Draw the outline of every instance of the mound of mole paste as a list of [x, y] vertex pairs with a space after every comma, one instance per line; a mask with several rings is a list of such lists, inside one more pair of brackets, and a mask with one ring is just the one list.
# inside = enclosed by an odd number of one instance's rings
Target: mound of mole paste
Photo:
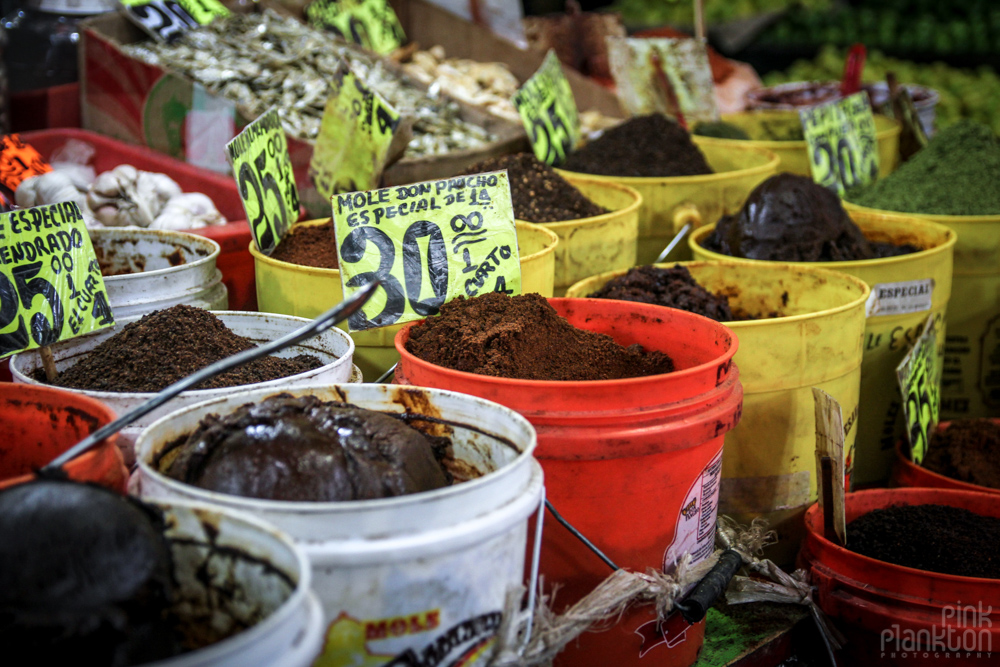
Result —
[[173, 594], [172, 558], [161, 514], [154, 508], [108, 490], [87, 484], [49, 479], [22, 484], [0, 491], [0, 632], [6, 665], [67, 665], [81, 663], [114, 667], [143, 664], [168, 658], [183, 652], [168, 612]]
[[989, 419], [969, 419], [950, 423], [948, 427], [933, 434], [922, 466], [932, 471], [957, 480], [988, 487], [1000, 489], [1000, 423]]
[[[128, 324], [120, 331], [94, 348], [79, 361], [61, 373], [51, 385], [97, 391], [124, 392], [157, 392], [199, 370], [237, 353], [257, 347], [257, 342], [234, 333], [218, 318], [209, 311], [185, 305], [180, 305], [145, 315], [139, 320]], [[259, 383], [299, 374], [323, 366], [323, 361], [311, 355], [299, 355], [292, 358], [269, 356], [255, 360], [203, 382], [194, 389], [220, 388]], [[43, 370], [39, 369], [34, 376], [37, 381], [47, 382]]]
[[322, 401], [312, 395], [298, 398], [282, 393], [255, 404], [246, 404], [224, 418], [214, 415], [205, 418], [194, 432], [174, 445], [160, 461], [160, 469], [174, 479], [215, 492], [260, 499], [315, 502], [360, 500], [399, 496], [449, 486], [451, 478], [438, 460], [445, 456], [448, 445], [437, 442], [392, 416], [340, 403]]
[[843, 208], [837, 195], [806, 177], [782, 173], [768, 179], [753, 190], [743, 207], [737, 214], [723, 217], [703, 243], [707, 249], [730, 256], [762, 260], [802, 262], [832, 262], [884, 258], [916, 252], [920, 249], [910, 245], [897, 245], [869, 241]]
[[727, 296], [713, 294], [696, 282], [686, 267], [679, 265], [669, 268], [662, 268], [654, 266], [641, 266], [630, 269], [626, 274], [614, 278], [597, 291], [589, 295], [589, 298], [600, 298], [640, 302], [680, 309], [707, 317], [720, 322], [732, 321], [736, 318], [731, 310]]
[[714, 173], [704, 156], [683, 127], [661, 114], [651, 114], [644, 116], [636, 116], [604, 132], [601, 136], [571, 153], [560, 167], [569, 171], [601, 175], [629, 177], [669, 177], [703, 175]]
[[663, 352], [646, 350], [639, 345], [622, 347], [609, 336], [577, 328], [558, 315], [545, 299], [536, 293], [511, 297], [495, 291], [470, 299], [460, 298], [443, 305], [438, 316], [431, 317], [411, 329], [406, 348], [412, 354], [431, 363], [461, 371], [499, 377], [535, 380], [580, 381], [619, 379], [667, 373], [674, 371], [673, 361]]

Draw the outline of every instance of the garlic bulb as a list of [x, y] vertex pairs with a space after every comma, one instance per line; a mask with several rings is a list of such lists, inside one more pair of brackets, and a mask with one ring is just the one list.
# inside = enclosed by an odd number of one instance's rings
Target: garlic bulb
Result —
[[18, 187], [15, 193], [15, 199], [18, 206], [26, 208], [65, 201], [73, 201], [79, 204], [85, 201], [85, 197], [75, 186], [71, 177], [61, 172], [53, 171], [24, 180]]
[[87, 199], [90, 206], [103, 224], [110, 226], [128, 226], [149, 227], [163, 209], [170, 198], [182, 192], [180, 186], [169, 177], [163, 174], [141, 171], [130, 165], [120, 165], [114, 169], [99, 175], [90, 188]]
[[183, 193], [171, 198], [158, 216], [149, 227], [150, 229], [173, 230], [182, 230], [199, 228], [207, 226], [226, 224], [227, 220], [219, 213], [210, 198], [200, 193]]

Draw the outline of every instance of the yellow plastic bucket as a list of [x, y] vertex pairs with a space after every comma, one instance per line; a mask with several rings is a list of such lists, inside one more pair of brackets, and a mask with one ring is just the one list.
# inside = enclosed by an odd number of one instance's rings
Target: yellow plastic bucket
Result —
[[563, 296], [567, 287], [579, 280], [595, 273], [634, 266], [636, 261], [636, 245], [639, 213], [642, 198], [634, 189], [614, 183], [570, 176], [566, 179], [592, 201], [609, 210], [607, 214], [569, 221], [545, 223], [540, 224], [557, 235], [559, 239], [555, 252], [554, 296]]
[[676, 177], [614, 177], [559, 171], [567, 179], [585, 179], [616, 183], [630, 187], [639, 193], [642, 199], [638, 222], [637, 263], [646, 264], [654, 262], [680, 228], [689, 223], [694, 227], [714, 223], [724, 214], [735, 212], [740, 208], [751, 191], [761, 182], [776, 172], [779, 162], [778, 157], [768, 150], [743, 145], [732, 147], [701, 147], [709, 164], [716, 173], [708, 175]]
[[[802, 126], [796, 110], [766, 110], [722, 114], [721, 119], [742, 129], [753, 140], [736, 140], [693, 135], [693, 141], [705, 152], [710, 147], [723, 149], [743, 145], [747, 145], [769, 150], [780, 158], [779, 171], [811, 177], [811, 172], [807, 142], [803, 140], [793, 141], [758, 140], [754, 137], [770, 136], [764, 129], [770, 126], [773, 131], [792, 126]], [[898, 167], [901, 126], [898, 121], [881, 115], [875, 115], [876, 137], [879, 154], [879, 174], [881, 178], [893, 172]]]
[[[929, 309], [899, 314], [875, 314], [867, 319], [866, 327], [853, 481], [857, 485], [864, 486], [878, 483], [888, 479], [896, 440], [904, 436], [904, 426], [896, 368], [920, 333], [928, 316], [933, 313], [939, 330], [943, 332], [945, 311], [952, 291], [953, 255], [956, 239], [954, 231], [933, 222], [907, 217], [898, 218], [852, 210], [851, 216], [867, 237], [873, 241], [915, 245], [923, 250], [908, 255], [871, 260], [819, 263], [766, 262], [733, 258], [707, 250], [700, 244], [713, 228], [699, 229], [688, 241], [696, 259], [748, 262], [755, 264], [787, 264], [829, 268], [860, 278], [876, 293], [893, 283], [913, 283], [930, 280], [932, 289]], [[938, 362], [944, 352], [944, 335], [938, 338]], [[844, 419], [850, 419], [845, 410]]]
[[980, 216], [960, 216], [900, 213], [866, 208], [844, 202], [845, 209], [883, 215], [888, 219], [901, 220], [916, 218], [935, 222], [954, 230], [958, 238], [955, 248], [955, 264], [951, 300], [948, 308], [947, 331], [942, 379], [942, 419], [1000, 417], [1000, 215]]
[[[697, 282], [712, 292], [729, 295], [731, 305], [751, 314], [778, 313], [779, 317], [749, 321], [726, 322], [741, 342], [734, 359], [739, 369], [745, 397], [740, 425], [726, 434], [718, 511], [746, 523], [762, 515], [779, 534], [780, 549], [768, 556], [790, 563], [804, 534], [803, 513], [817, 497], [815, 470], [815, 429], [812, 387], [820, 387], [838, 400], [844, 409], [845, 424], [853, 425], [859, 399], [865, 325], [865, 304], [871, 290], [860, 279], [814, 266], [712, 262], [683, 262]], [[586, 297], [625, 270], [597, 275], [572, 285], [567, 297]], [[848, 451], [854, 445], [857, 429], [852, 428], [845, 434]], [[676, 263], [658, 265], [669, 268]]]
[[[339, 270], [310, 267], [275, 260], [261, 254], [251, 239], [249, 250], [254, 259], [259, 311], [298, 316], [313, 319], [344, 299]], [[517, 228], [523, 293], [536, 292], [547, 297], [553, 296], [555, 253], [559, 238], [543, 226], [517, 221]], [[350, 334], [355, 343], [354, 363], [361, 369], [365, 378], [374, 381], [400, 359], [393, 342], [396, 333], [405, 325], [401, 324]], [[296, 223], [288, 233], [294, 233], [299, 227], [323, 225], [327, 220], [313, 220]], [[339, 325], [346, 330], [346, 322]]]

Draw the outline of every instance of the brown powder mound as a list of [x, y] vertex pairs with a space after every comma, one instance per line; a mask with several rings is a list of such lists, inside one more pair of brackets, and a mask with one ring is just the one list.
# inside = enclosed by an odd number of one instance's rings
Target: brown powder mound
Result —
[[845, 211], [838, 196], [807, 177], [783, 173], [767, 179], [753, 190], [741, 210], [736, 214], [722, 217], [713, 231], [703, 242], [707, 249], [730, 256], [768, 261], [829, 262], [874, 259], [911, 253], [920, 250], [912, 245], [898, 245], [870, 242]]
[[[151, 313], [127, 325], [119, 332], [96, 347], [80, 361], [60, 374], [54, 384], [58, 386], [99, 391], [124, 392], [157, 392], [179, 380], [215, 362], [257, 346], [254, 341], [234, 334], [211, 312], [185, 305], [180, 305]], [[200, 384], [195, 389], [232, 387], [269, 381], [313, 370], [324, 364], [318, 358], [308, 355], [299, 355], [288, 359], [271, 356], [258, 359]], [[38, 371], [35, 378], [45, 383], [44, 372]]]
[[946, 429], [937, 432], [932, 436], [928, 450], [922, 464], [925, 468], [953, 479], [988, 487], [1000, 489], [1000, 424], [988, 419], [971, 419], [951, 423]]
[[332, 221], [328, 221], [320, 225], [298, 226], [293, 227], [272, 253], [271, 258], [276, 260], [304, 266], [332, 269], [338, 268], [335, 236], [333, 230]]
[[895, 506], [874, 510], [852, 521], [847, 527], [847, 547], [854, 552], [885, 562], [927, 571], [969, 577], [1000, 579], [1000, 561], [997, 557], [997, 545], [1000, 540], [1000, 519], [980, 515], [961, 508], [929, 504]]
[[670, 177], [713, 174], [704, 156], [686, 131], [679, 125], [660, 114], [634, 117], [623, 123], [606, 131], [598, 138], [570, 154], [561, 167], [569, 171], [602, 175], [632, 177]]
[[611, 280], [600, 289], [590, 295], [590, 298], [602, 298], [646, 303], [680, 309], [707, 317], [720, 322], [734, 321], [734, 316], [726, 296], [713, 294], [697, 283], [686, 267], [677, 264], [671, 268], [661, 268], [653, 266], [634, 267], [625, 274]]
[[556, 172], [553, 168], [538, 160], [532, 153], [523, 153], [487, 159], [468, 168], [465, 173], [473, 174], [507, 169], [516, 219], [537, 223], [567, 221], [607, 214], [606, 209], [590, 201], [575, 187]]
[[472, 299], [459, 298], [442, 306], [439, 314], [412, 328], [406, 348], [410, 353], [429, 362], [456, 370], [498, 377], [534, 380], [583, 381], [629, 378], [672, 372], [674, 368], [672, 360], [662, 352], [644, 350], [639, 344], [624, 348], [608, 336], [576, 328], [560, 317], [544, 298], [535, 293], [511, 297], [501, 293], [492, 292]]

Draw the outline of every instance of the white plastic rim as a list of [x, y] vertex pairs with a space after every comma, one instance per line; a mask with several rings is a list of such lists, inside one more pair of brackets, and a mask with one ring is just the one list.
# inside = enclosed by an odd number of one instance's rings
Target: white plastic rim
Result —
[[[254, 385], [225, 388], [187, 391], [124, 429], [119, 436], [119, 446], [130, 448], [141, 431], [155, 421], [181, 408], [215, 398], [229, 396], [251, 388], [266, 388], [270, 391], [295, 386], [310, 385], [322, 382], [337, 383], [360, 381], [360, 374], [353, 365], [354, 342], [346, 332], [336, 328], [331, 329], [276, 354], [281, 357], [293, 357], [300, 354], [309, 354], [317, 357], [324, 363], [322, 367], [302, 373]], [[236, 311], [213, 311], [215, 315], [235, 333], [261, 343], [273, 341], [307, 324], [311, 320], [285, 315]], [[141, 316], [119, 319], [114, 326], [87, 336], [62, 342], [51, 347], [58, 372], [67, 369], [98, 345]], [[64, 389], [102, 401], [120, 415], [155, 397], [154, 393], [111, 392], [76, 389]], [[34, 379], [33, 374], [43, 365], [37, 349], [11, 356], [10, 369], [15, 383], [49, 386]]]
[[295, 502], [252, 499], [208, 491], [170, 478], [155, 470], [155, 459], [167, 445], [192, 432], [203, 418], [212, 414], [228, 415], [243, 404], [256, 403], [279, 392], [272, 389], [257, 389], [196, 404], [163, 417], [144, 430], [136, 443], [137, 470], [134, 474], [134, 487], [142, 497], [187, 498], [213, 505], [245, 511], [265, 518], [305, 545], [336, 540], [361, 540], [378, 541], [451, 527], [474, 519], [506, 505], [523, 495], [532, 482], [536, 433], [529, 422], [514, 411], [482, 399], [450, 391], [386, 384], [350, 384], [297, 387], [286, 391], [295, 396], [314, 395], [322, 400], [346, 402], [371, 410], [424, 414], [459, 424], [468, 424], [491, 435], [456, 426], [451, 435], [455, 456], [486, 473], [475, 479], [440, 489], [391, 498], [341, 502]]
[[107, 228], [89, 230], [92, 244], [104, 257], [106, 262], [136, 268], [135, 259], [142, 258], [143, 271], [104, 278], [110, 305], [116, 317], [126, 317], [181, 303], [226, 308], [228, 299], [227, 293], [216, 265], [221, 249], [216, 241], [189, 233], [159, 230]]
[[[281, 572], [294, 583], [294, 588], [284, 600], [271, 599], [264, 602], [275, 608], [265, 618], [246, 630], [210, 646], [151, 664], [157, 667], [242, 667], [246, 665], [272, 665], [284, 667], [308, 667], [319, 652], [322, 644], [323, 616], [317, 599], [311, 590], [312, 581], [310, 563], [289, 536], [253, 516], [181, 500], [161, 501], [149, 501], [164, 511], [168, 527], [166, 533], [168, 538], [184, 538], [233, 548]], [[259, 582], [239, 579], [249, 571], [235, 568], [233, 576], [245, 595], [266, 592], [275, 595]], [[206, 524], [218, 533], [209, 536]]]

